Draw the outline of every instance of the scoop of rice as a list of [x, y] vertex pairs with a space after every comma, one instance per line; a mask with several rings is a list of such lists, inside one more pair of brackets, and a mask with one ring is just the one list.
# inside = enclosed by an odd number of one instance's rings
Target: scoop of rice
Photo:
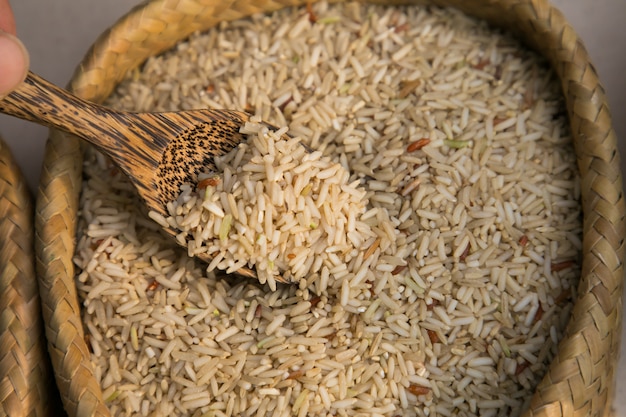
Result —
[[358, 181], [349, 183], [350, 174], [342, 165], [316, 151], [309, 151], [295, 138], [286, 135], [287, 127], [274, 132], [254, 118], [241, 129], [243, 133], [249, 134], [250, 140], [215, 162], [222, 175], [202, 175], [197, 187], [185, 184], [178, 199], [168, 205], [169, 216], [163, 224], [181, 230], [177, 238], [188, 247], [189, 256], [206, 253], [215, 255], [207, 270], [221, 269], [231, 274], [244, 266], [256, 268], [259, 280], [275, 289], [275, 275], [282, 275], [281, 281], [296, 282], [309, 274], [319, 272], [328, 252], [340, 253], [347, 263], [361, 249], [365, 241], [375, 235], [368, 225], [358, 220], [368, 203], [365, 190], [358, 186]]

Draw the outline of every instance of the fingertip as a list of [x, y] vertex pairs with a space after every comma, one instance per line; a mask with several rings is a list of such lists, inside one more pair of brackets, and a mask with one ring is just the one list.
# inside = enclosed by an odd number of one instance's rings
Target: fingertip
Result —
[[12, 91], [23, 81], [27, 74], [29, 66], [29, 54], [22, 42], [14, 36], [8, 33], [0, 31], [0, 96], [8, 94]]

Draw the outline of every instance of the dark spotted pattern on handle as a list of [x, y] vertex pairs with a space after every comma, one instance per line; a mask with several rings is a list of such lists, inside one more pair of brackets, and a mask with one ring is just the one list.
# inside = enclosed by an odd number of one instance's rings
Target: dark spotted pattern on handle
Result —
[[165, 202], [174, 200], [179, 193], [178, 185], [185, 183], [195, 184], [199, 173], [203, 171], [216, 171], [213, 157], [217, 155], [223, 155], [231, 150], [244, 139], [238, 128], [245, 122], [238, 115], [232, 114], [233, 119], [201, 121], [196, 125], [184, 131], [170, 142], [164, 152], [158, 168], [157, 181], [158, 190]]
[[165, 204], [176, 197], [183, 182], [195, 182], [199, 172], [208, 168], [214, 168], [213, 158], [231, 150], [244, 138], [238, 131], [248, 118], [247, 114], [235, 111], [213, 109], [160, 113], [141, 113], [119, 112], [81, 99], [30, 72], [23, 84], [0, 102], [0, 112], [8, 114], [67, 132], [86, 140], [110, 157], [131, 180], [150, 209], [165, 214]]

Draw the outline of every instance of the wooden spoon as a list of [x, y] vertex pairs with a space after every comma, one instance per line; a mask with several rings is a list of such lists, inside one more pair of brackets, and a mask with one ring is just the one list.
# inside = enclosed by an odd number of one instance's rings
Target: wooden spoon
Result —
[[[183, 183], [195, 183], [199, 172], [209, 169], [215, 170], [214, 157], [227, 153], [245, 139], [239, 131], [241, 127], [249, 118], [248, 114], [239, 111], [208, 109], [176, 112], [150, 113], [134, 113], [117, 111], [82, 99], [30, 72], [25, 80], [17, 89], [0, 101], [0, 112], [67, 132], [86, 140], [112, 159], [117, 166], [128, 176], [149, 209], [166, 216], [166, 204], [176, 199]], [[248, 268], [237, 272], [244, 276], [256, 277], [256, 273]], [[176, 230], [164, 228], [172, 236], [176, 235]], [[203, 260], [211, 259], [207, 254]]]

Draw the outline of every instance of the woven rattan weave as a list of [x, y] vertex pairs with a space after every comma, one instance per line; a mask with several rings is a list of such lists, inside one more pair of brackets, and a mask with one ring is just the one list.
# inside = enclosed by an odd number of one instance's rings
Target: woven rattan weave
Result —
[[32, 199], [25, 181], [6, 144], [0, 138], [0, 399], [0, 416], [20, 417], [31, 416], [47, 416], [58, 415], [58, 400], [55, 394], [51, 366], [47, 355], [39, 293], [35, 273], [33, 239], [33, 208]]
[[[526, 416], [609, 416], [620, 339], [624, 242], [624, 203], [617, 145], [604, 91], [583, 44], [561, 13], [544, 0], [437, 0], [429, 3], [454, 7], [510, 31], [548, 59], [560, 80], [568, 111], [582, 183], [582, 201], [584, 216], [582, 276], [572, 316], [558, 354], [536, 392]], [[84, 340], [74, 282], [73, 256], [76, 217], [81, 181], [81, 151], [79, 142], [53, 131], [47, 146], [42, 179], [36, 210], [36, 249], [47, 334], [57, 382], [69, 416], [108, 415], [99, 386], [92, 374], [87, 347]], [[139, 6], [117, 23], [97, 41], [73, 77], [70, 88], [81, 97], [102, 102], [129, 70], [137, 67], [147, 58], [169, 48], [195, 31], [202, 31], [221, 21], [237, 19], [258, 12], [271, 11], [295, 4], [303, 4], [304, 0], [155, 0]]]

